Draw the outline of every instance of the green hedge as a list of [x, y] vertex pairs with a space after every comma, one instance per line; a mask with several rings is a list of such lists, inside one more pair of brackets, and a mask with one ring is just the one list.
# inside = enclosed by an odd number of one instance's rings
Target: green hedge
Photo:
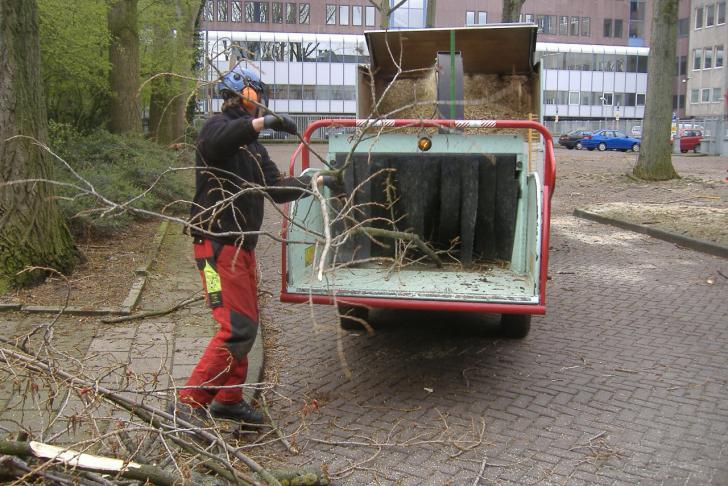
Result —
[[[195, 164], [188, 152], [175, 152], [140, 137], [114, 135], [101, 129], [88, 134], [81, 134], [73, 130], [70, 126], [51, 123], [49, 132], [50, 148], [65, 161], [82, 177], [94, 186], [97, 193], [118, 204], [125, 202], [143, 193], [166, 170], [177, 167], [190, 167]], [[125, 226], [138, 217], [127, 211], [115, 211], [102, 217], [98, 210], [107, 207], [97, 198], [71, 189], [58, 187], [57, 194], [62, 197], [59, 202], [74, 235], [108, 235]], [[166, 173], [148, 194], [133, 203], [133, 207], [168, 214], [185, 215], [189, 206], [185, 203], [169, 204], [175, 201], [190, 201], [193, 189], [193, 174], [191, 170]], [[54, 176], [56, 180], [71, 183], [85, 187], [61, 162], [56, 159]]]

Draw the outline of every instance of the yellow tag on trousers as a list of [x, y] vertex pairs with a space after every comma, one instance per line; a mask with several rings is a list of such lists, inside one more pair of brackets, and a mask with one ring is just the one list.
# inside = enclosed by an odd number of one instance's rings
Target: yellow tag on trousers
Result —
[[221, 283], [219, 275], [207, 260], [205, 266], [203, 270], [208, 294], [210, 294], [221, 291]]

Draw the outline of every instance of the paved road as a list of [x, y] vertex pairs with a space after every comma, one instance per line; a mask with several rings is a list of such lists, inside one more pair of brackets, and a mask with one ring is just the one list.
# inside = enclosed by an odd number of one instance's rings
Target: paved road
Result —
[[[494, 317], [423, 313], [379, 313], [372, 316], [378, 332], [372, 337], [361, 334], [337, 335], [335, 314], [329, 306], [315, 306], [313, 324], [307, 307], [284, 305], [271, 299], [264, 313], [269, 329], [275, 330], [275, 345], [269, 354], [272, 374], [280, 381], [280, 392], [292, 401], [277, 400], [276, 413], [306, 452], [302, 462], [314, 457], [342, 477], [341, 484], [473, 484], [482, 470], [480, 484], [728, 484], [728, 281], [716, 272], [728, 275], [728, 262], [633, 233], [578, 219], [569, 215], [575, 204], [605, 196], [607, 187], [582, 187], [569, 176], [590, 169], [622, 174], [635, 156], [560, 151], [562, 182], [555, 197], [547, 316], [534, 319], [531, 335], [521, 341], [501, 340], [494, 330]], [[686, 158], [675, 163], [684, 175], [695, 172], [713, 179], [720, 194], [725, 162], [715, 158]], [[278, 245], [263, 245], [257, 253], [265, 274], [274, 276], [266, 288], [277, 295]], [[654, 187], [630, 187], [630, 197], [653, 197]], [[275, 147], [271, 152], [281, 160], [288, 147]], [[344, 360], [353, 377], [345, 376]]]

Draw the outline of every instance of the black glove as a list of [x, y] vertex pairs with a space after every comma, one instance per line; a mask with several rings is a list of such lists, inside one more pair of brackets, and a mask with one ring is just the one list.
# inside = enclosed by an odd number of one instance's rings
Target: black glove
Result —
[[264, 128], [271, 129], [276, 131], [280, 131], [295, 135], [297, 132], [297, 127], [293, 119], [286, 115], [273, 115], [269, 114], [264, 116]]

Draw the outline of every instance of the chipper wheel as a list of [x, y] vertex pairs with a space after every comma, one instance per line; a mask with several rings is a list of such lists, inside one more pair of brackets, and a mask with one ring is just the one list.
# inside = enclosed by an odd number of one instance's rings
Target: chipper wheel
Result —
[[369, 315], [368, 308], [359, 306], [355, 306], [338, 303], [338, 312], [340, 316], [340, 322], [341, 328], [345, 330], [360, 331], [365, 330], [366, 326], [362, 324], [362, 320], [367, 322]]
[[530, 331], [531, 319], [531, 315], [527, 314], [502, 314], [501, 321], [501, 334], [505, 337], [515, 339], [521, 339], [526, 337]]

